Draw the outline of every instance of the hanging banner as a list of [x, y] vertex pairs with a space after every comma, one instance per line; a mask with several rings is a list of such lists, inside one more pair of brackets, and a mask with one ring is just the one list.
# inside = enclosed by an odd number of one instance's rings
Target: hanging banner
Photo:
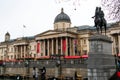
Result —
[[66, 50], [66, 40], [64, 38], [62, 41], [62, 48], [64, 54]]
[[37, 45], [37, 53], [40, 53], [40, 42], [38, 42]]

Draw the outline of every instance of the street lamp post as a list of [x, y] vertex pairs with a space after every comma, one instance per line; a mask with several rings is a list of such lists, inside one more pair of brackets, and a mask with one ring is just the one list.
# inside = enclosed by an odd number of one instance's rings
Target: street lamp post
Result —
[[6, 67], [6, 63], [4, 61], [2, 67], [3, 65], [3, 76], [5, 79]]
[[29, 80], [29, 76], [28, 78], [29, 74], [29, 61], [27, 60], [25, 60], [25, 64], [26, 70], [26, 76]]
[[27, 79], [29, 80], [29, 70], [30, 64], [29, 66], [30, 63], [29, 58], [30, 60], [30, 55], [32, 55], [28, 52], [30, 52], [30, 46], [28, 44], [27, 49], [27, 59], [25, 59], [25, 61], [26, 73]]
[[62, 75], [62, 64], [61, 66], [62, 62], [61, 64], [61, 58], [65, 56], [64, 55], [58, 54], [53, 54], [55, 55], [51, 55], [51, 58], [55, 60], [56, 60], [56, 66], [58, 69], [58, 75], [61, 79]]
[[6, 63], [4, 61], [3, 64], [3, 74], [5, 74], [6, 68], [5, 69], [6, 65], [5, 67]]
[[4, 53], [4, 61], [2, 67], [3, 65], [3, 75], [5, 75], [6, 71], [6, 63], [5, 62], [7, 58], [7, 48]]

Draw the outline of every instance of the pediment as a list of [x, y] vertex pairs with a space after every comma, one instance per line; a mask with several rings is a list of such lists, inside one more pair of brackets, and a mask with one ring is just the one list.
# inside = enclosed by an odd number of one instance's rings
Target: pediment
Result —
[[35, 36], [40, 36], [47, 35], [58, 34], [62, 32], [54, 30], [53, 30], [50, 30], [46, 31]]

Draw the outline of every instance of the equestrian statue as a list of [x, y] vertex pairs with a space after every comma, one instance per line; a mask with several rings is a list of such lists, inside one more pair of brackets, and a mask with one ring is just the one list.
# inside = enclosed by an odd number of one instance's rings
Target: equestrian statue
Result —
[[96, 28], [98, 34], [100, 34], [101, 33], [102, 35], [102, 31], [104, 28], [105, 32], [105, 36], [106, 34], [107, 23], [104, 17], [104, 13], [101, 9], [101, 7], [96, 7], [95, 14], [95, 16], [91, 17], [95, 19], [94, 20], [95, 25], [94, 25]]

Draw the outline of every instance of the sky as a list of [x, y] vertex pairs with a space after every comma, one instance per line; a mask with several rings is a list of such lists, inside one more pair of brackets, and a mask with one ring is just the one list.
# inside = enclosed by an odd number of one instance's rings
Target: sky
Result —
[[[100, 0], [74, 0], [76, 2], [73, 2], [73, 0], [70, 1], [64, 0], [0, 0], [0, 42], [3, 41], [4, 41], [5, 37], [4, 37], [7, 32], [9, 32], [11, 37], [11, 39], [15, 39], [21, 37], [29, 36], [33, 36], [37, 34], [41, 33], [48, 30], [52, 30], [54, 29], [54, 25], [53, 25], [55, 17], [61, 12], [61, 8], [64, 8], [64, 12], [70, 17], [72, 24], [72, 26], [70, 27], [85, 25], [94, 25], [94, 20], [90, 17], [94, 16], [96, 6], [100, 6]], [[24, 26], [26, 27], [23, 27]]]

